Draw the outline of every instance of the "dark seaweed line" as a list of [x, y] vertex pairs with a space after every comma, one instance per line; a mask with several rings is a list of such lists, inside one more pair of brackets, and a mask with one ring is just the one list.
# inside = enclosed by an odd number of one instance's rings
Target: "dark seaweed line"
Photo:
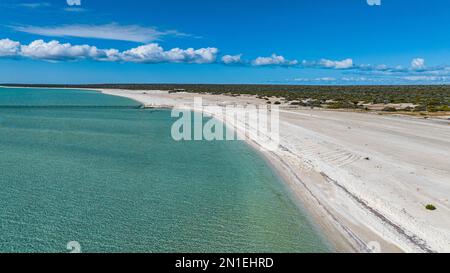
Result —
[[332, 179], [327, 175], [321, 171], [321, 175], [330, 182], [331, 182], [342, 190], [347, 194], [354, 200], [361, 205], [371, 213], [384, 222], [393, 228], [401, 235], [408, 240], [414, 245], [418, 247], [424, 251], [428, 253], [434, 253], [434, 251], [427, 245], [425, 241], [421, 239], [414, 235], [410, 235], [401, 227], [390, 220], [382, 214], [373, 208], [368, 205], [365, 201], [352, 194], [348, 189], [341, 185], [336, 181]]
[[[414, 245], [418, 247], [425, 252], [430, 253], [435, 253], [426, 243], [426, 242], [416, 236], [407, 234], [405, 230], [387, 218], [379, 212], [373, 208], [368, 205], [365, 201], [359, 198], [353, 194], [346, 188], [331, 178], [327, 175], [322, 172], [320, 174], [328, 181], [332, 183], [342, 190], [351, 198], [375, 216], [388, 225]], [[278, 156], [274, 153], [271, 154], [278, 158], [283, 164], [286, 169], [290, 171], [293, 176], [299, 181], [308, 192], [318, 203], [332, 218], [354, 241], [357, 244], [362, 248], [370, 251], [366, 245], [349, 229], [338, 220], [319, 200], [313, 193], [309, 188], [288, 165], [282, 158]], [[293, 154], [289, 149], [284, 146], [280, 145], [280, 147], [291, 154]]]
[[[360, 248], [356, 250], [364, 250], [370, 253], [370, 250], [364, 242], [355, 234], [348, 228], [343, 224], [341, 222], [317, 197], [305, 182], [298, 176], [296, 172], [292, 170], [282, 157], [278, 156], [277, 154], [272, 152], [271, 155], [278, 159], [282, 163], [284, 167], [303, 187], [308, 193], [309, 197], [313, 199], [327, 214], [334, 222], [334, 223], [338, 225], [340, 229], [346, 233], [349, 239], [353, 241], [349, 243], [355, 248], [355, 244]], [[280, 144], [280, 148], [292, 155], [294, 154], [286, 147]]]

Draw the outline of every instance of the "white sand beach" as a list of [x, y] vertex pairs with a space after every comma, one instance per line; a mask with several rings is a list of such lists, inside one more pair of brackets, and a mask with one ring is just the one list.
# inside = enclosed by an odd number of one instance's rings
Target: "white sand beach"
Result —
[[[443, 119], [427, 119], [395, 115], [381, 115], [374, 113], [286, 108], [281, 107], [280, 120], [280, 148], [276, 151], [264, 151], [264, 155], [277, 169], [302, 204], [315, 220], [339, 252], [450, 252], [450, 121]], [[266, 101], [250, 96], [233, 96], [184, 93], [171, 93], [158, 91], [99, 90], [106, 94], [130, 98], [140, 102], [147, 107], [173, 107], [182, 104], [192, 104], [194, 97], [202, 96], [204, 104], [224, 105], [236, 103], [244, 104], [249, 103], [266, 104]], [[425, 209], [426, 204], [434, 204], [437, 209], [433, 211]]]

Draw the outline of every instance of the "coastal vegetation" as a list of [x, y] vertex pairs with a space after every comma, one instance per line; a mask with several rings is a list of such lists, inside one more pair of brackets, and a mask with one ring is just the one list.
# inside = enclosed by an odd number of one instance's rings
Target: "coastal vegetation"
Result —
[[258, 85], [208, 84], [103, 84], [81, 85], [29, 85], [11, 84], [7, 86], [49, 87], [92, 88], [120, 89], [137, 90], [165, 90], [171, 92], [192, 92], [216, 94], [240, 95], [244, 94], [257, 96], [262, 99], [274, 98], [277, 102], [281, 101], [292, 106], [319, 107], [334, 109], [352, 109], [371, 110], [371, 105], [381, 105], [380, 111], [393, 112], [400, 110], [410, 112], [433, 112], [450, 111], [450, 85], [404, 85], [390, 86], [386, 85], [370, 86], [322, 86], [300, 85]]

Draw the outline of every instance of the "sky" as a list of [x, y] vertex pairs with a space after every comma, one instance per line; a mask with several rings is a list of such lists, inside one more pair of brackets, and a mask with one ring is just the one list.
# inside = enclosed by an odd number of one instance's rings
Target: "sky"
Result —
[[229, 83], [343, 85], [366, 84], [442, 84], [450, 82], [450, 1], [436, 0], [256, 0], [148, 0], [144, 1], [68, 0], [0, 0], [0, 83]]

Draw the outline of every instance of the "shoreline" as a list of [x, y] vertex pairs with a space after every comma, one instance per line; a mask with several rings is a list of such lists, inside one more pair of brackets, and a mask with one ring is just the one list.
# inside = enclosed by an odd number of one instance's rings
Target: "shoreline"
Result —
[[[306, 214], [314, 227], [319, 229], [320, 236], [323, 236], [332, 247], [339, 252], [353, 252], [357, 250], [347, 243], [344, 239], [337, 236], [336, 230], [332, 227], [324, 225], [323, 221], [321, 221], [321, 214], [314, 209], [307, 209], [305, 205], [305, 201], [301, 194], [297, 191], [295, 191], [295, 183], [289, 175], [286, 175], [282, 162], [277, 159], [274, 154], [262, 152], [260, 144], [245, 138], [245, 141], [273, 170], [279, 178], [285, 188], [291, 196], [289, 197], [302, 212]], [[79, 90], [99, 92], [103, 94], [127, 98], [139, 103], [144, 108], [167, 109], [173, 109], [175, 105], [162, 105], [148, 106], [145, 100], [139, 99], [133, 96], [127, 96], [116, 94], [114, 93], [115, 89], [91, 89], [69, 88], [53, 88], [37, 87], [39, 89], [58, 89]], [[12, 87], [15, 88], [35, 89], [36, 87]], [[227, 126], [229, 126], [223, 120], [219, 120]], [[6, 86], [0, 86], [0, 88], [11, 88]], [[194, 108], [190, 108], [189, 111], [196, 111]]]
[[[445, 156], [450, 153], [448, 142], [445, 137], [450, 135], [449, 127], [430, 120], [424, 120], [416, 118], [314, 110], [296, 110], [289, 109], [280, 111], [280, 120], [282, 124], [282, 149], [276, 152], [262, 151], [258, 143], [246, 138], [246, 142], [264, 157], [294, 194], [300, 205], [311, 218], [338, 252], [450, 252], [450, 227], [448, 195], [450, 189], [445, 180], [450, 171], [445, 165]], [[205, 103], [232, 102], [258, 102], [255, 98], [244, 96], [234, 98], [217, 95], [182, 93], [169, 94], [164, 91], [119, 90], [70, 88], [70, 89], [96, 91], [109, 95], [125, 97], [141, 103], [145, 108], [170, 108], [189, 103], [194, 96], [203, 96]], [[438, 211], [428, 212], [422, 208], [428, 201], [438, 205]], [[444, 162], [436, 161], [425, 164], [433, 153], [441, 153]], [[429, 154], [424, 155], [423, 145], [431, 145]], [[405, 145], [408, 149], [396, 146], [382, 147], [397, 144]], [[417, 153], [417, 158], [411, 158], [410, 150]], [[405, 181], [413, 181], [410, 186]], [[192, 111], [196, 111], [193, 107], [187, 108]], [[397, 126], [404, 126], [397, 131]], [[370, 157], [363, 158], [370, 152]]]
[[[299, 153], [289, 147], [283, 147], [284, 151], [272, 152], [260, 151], [290, 187], [300, 203], [312, 217], [338, 252], [433, 252], [448, 251], [450, 244], [450, 238], [445, 234], [428, 232], [419, 235], [408, 228], [413, 228], [417, 219], [396, 219], [399, 215], [389, 215], [390, 205], [381, 206], [388, 211], [384, 212], [371, 204], [370, 187], [359, 192], [352, 187], [358, 186], [352, 181], [345, 181], [347, 175], [336, 174], [332, 166], [314, 166], [308, 169], [297, 165], [305, 161], [298, 159]], [[181, 104], [187, 105], [194, 96], [201, 96], [207, 104], [221, 105], [224, 100], [236, 102], [236, 99], [247, 103], [253, 99], [247, 96], [233, 98], [216, 95], [181, 93], [169, 94], [163, 91], [153, 91], [106, 90], [100, 89], [99, 91], [105, 94], [125, 97], [140, 101], [147, 107], [174, 107]], [[309, 110], [306, 114], [282, 110], [289, 115], [312, 116], [330, 112], [318, 110]], [[375, 119], [382, 118], [386, 121], [397, 121], [397, 117], [387, 117], [362, 113], [345, 113], [352, 115], [358, 115]], [[412, 123], [422, 126], [423, 120], [410, 119], [401, 117], [397, 122]], [[246, 139], [247, 143], [259, 150], [258, 142]], [[375, 198], [376, 202], [387, 191], [392, 191], [392, 188], [386, 188]], [[428, 239], [437, 244], [433, 247], [420, 235], [429, 235]], [[364, 162], [364, 158], [360, 158], [356, 161], [360, 164]], [[442, 206], [443, 214], [449, 208]], [[281, 116], [281, 123], [286, 122], [285, 118]], [[391, 200], [395, 203], [400, 200], [396, 199]], [[420, 224], [427, 226], [427, 221]], [[449, 205], [447, 200], [443, 205]], [[342, 211], [344, 208], [351, 212]], [[190, 110], [195, 111], [191, 106]], [[446, 221], [444, 225], [450, 223]]]
[[[300, 181], [298, 177], [289, 175], [288, 173], [295, 173], [290, 169], [272, 152], [268, 152], [263, 150], [260, 144], [255, 141], [245, 138], [245, 142], [257, 153], [261, 156], [261, 157], [273, 170], [277, 174], [284, 186], [291, 196], [292, 201], [311, 219], [313, 225], [318, 228], [320, 233], [335, 250], [339, 252], [354, 252], [363, 250], [369, 252], [365, 245], [361, 244], [356, 248], [350, 241], [355, 240], [355, 237], [350, 238], [345, 236], [343, 230], [337, 230], [335, 224], [328, 223], [329, 220], [323, 221], [322, 217], [326, 212], [316, 208], [315, 209], [310, 206], [305, 205], [315, 201], [314, 195], [307, 196], [296, 188], [298, 187], [299, 183], [304, 187], [304, 183]], [[139, 102], [146, 108], [169, 109], [176, 107], [175, 105], [168, 105], [170, 104], [148, 106], [146, 100], [138, 99], [133, 96], [123, 96], [114, 92], [114, 89], [95, 89], [105, 95], [120, 96]], [[194, 107], [190, 107], [189, 110], [194, 112], [197, 111]], [[229, 125], [223, 120], [219, 120], [227, 126]], [[146, 91], [146, 95], [151, 94], [151, 91]], [[238, 132], [239, 134], [239, 128], [232, 128]], [[302, 189], [308, 190], [306, 187]], [[160, 92], [159, 90], [155, 92]]]

